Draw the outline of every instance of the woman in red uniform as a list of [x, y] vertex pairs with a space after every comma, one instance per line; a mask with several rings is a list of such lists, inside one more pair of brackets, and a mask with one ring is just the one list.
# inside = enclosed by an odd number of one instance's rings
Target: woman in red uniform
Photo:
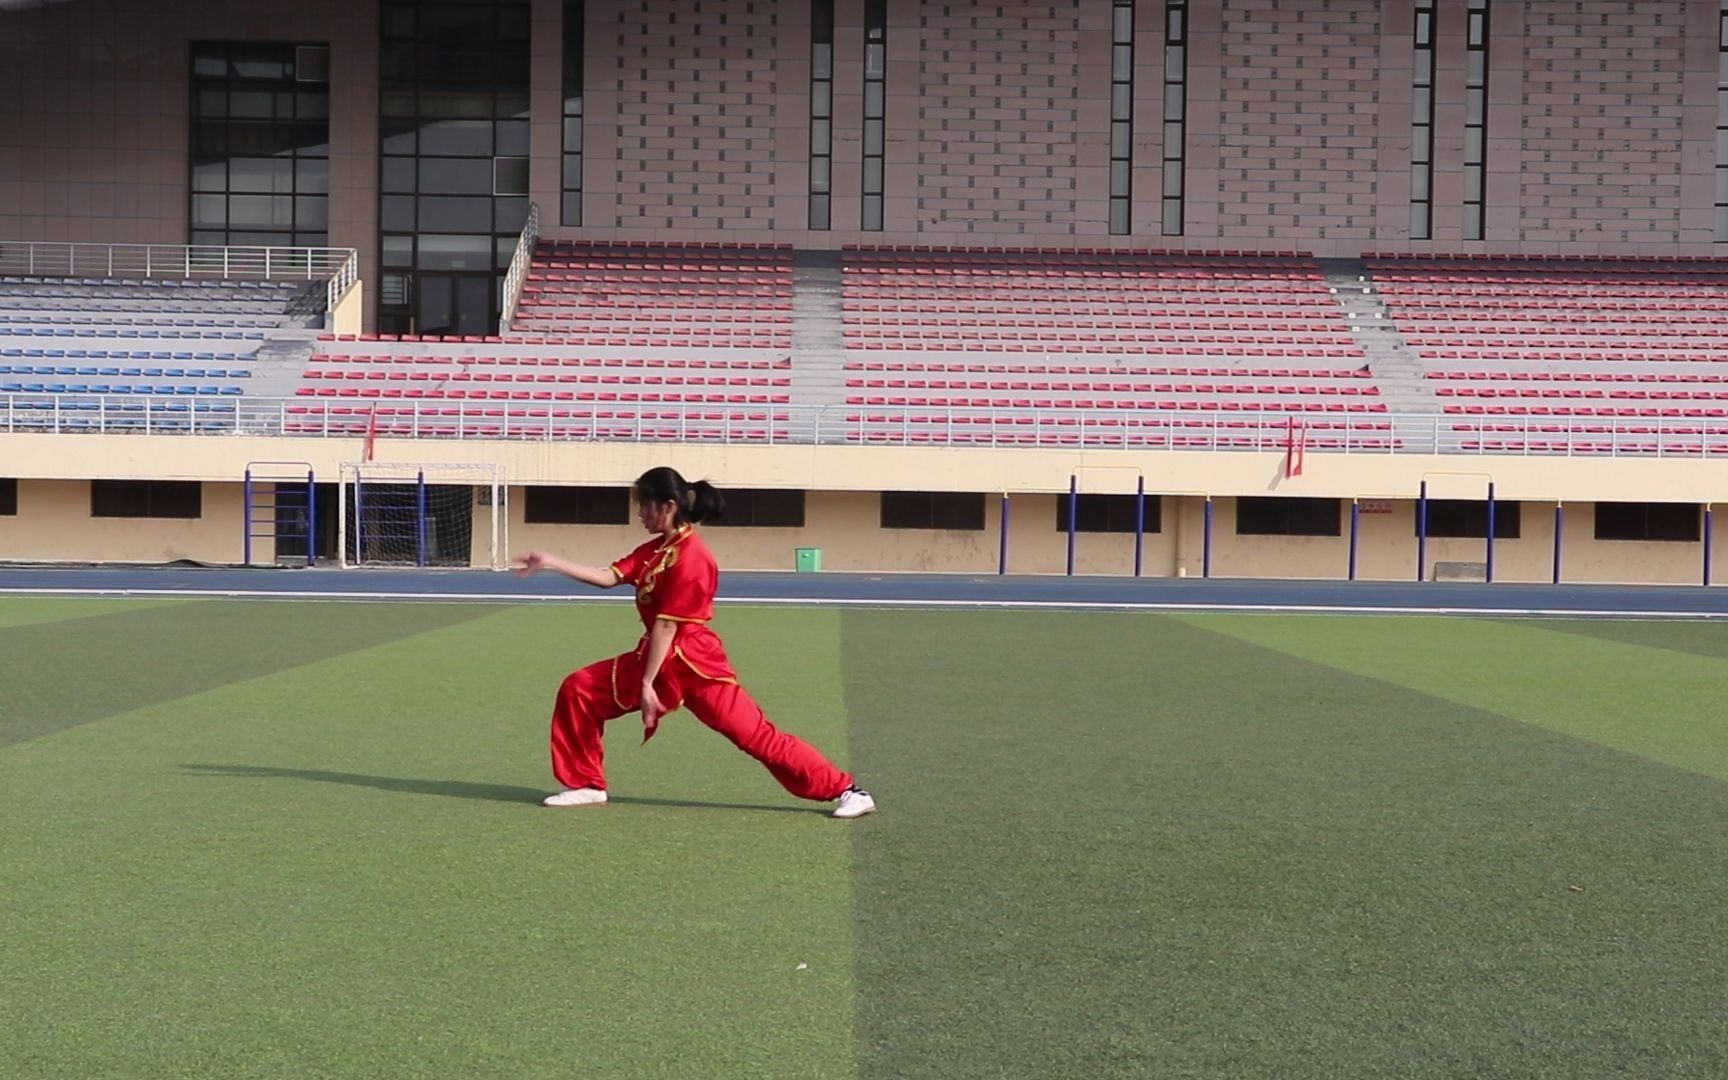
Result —
[[645, 742], [654, 735], [661, 717], [683, 704], [701, 721], [758, 761], [794, 796], [817, 801], [838, 801], [835, 818], [856, 818], [876, 809], [872, 797], [808, 743], [777, 729], [738, 682], [718, 636], [708, 627], [718, 580], [718, 563], [694, 526], [720, 516], [724, 499], [704, 480], [690, 485], [672, 468], [660, 467], [645, 472], [634, 485], [642, 526], [657, 536], [604, 569], [575, 564], [539, 550], [520, 556], [519, 576], [550, 569], [596, 587], [635, 586], [637, 610], [647, 630], [633, 651], [580, 669], [566, 678], [557, 696], [551, 722], [552, 771], [566, 789], [543, 800], [543, 805], [557, 807], [599, 805], [607, 802], [602, 739], [605, 722], [629, 712], [641, 710]]

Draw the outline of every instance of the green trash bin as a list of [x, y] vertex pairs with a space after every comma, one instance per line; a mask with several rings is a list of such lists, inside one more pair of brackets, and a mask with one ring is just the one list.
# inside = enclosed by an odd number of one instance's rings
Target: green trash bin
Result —
[[800, 573], [817, 572], [821, 571], [821, 549], [813, 548], [796, 548], [795, 553], [795, 559], [796, 571]]

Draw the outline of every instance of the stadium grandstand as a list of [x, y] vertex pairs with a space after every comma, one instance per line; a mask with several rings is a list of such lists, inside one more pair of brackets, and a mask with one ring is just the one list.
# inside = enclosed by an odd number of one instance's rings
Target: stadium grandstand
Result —
[[648, 465], [673, 460], [740, 493], [715, 548], [735, 567], [1200, 576], [1710, 582], [1713, 503], [1728, 494], [1728, 219], [1717, 50], [1725, 16], [1717, 4], [1483, 0], [998, 3], [537, 0], [185, 3], [58, 0], [0, 7], [0, 559], [24, 561], [498, 565], [507, 542], [609, 548], [631, 535], [622, 485]]

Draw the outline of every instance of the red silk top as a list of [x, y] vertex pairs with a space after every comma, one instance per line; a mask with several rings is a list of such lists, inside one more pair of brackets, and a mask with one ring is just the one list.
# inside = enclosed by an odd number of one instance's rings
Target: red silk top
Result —
[[[706, 680], [735, 681], [735, 675], [719, 637], [706, 625], [712, 617], [719, 572], [713, 553], [693, 527], [685, 526], [668, 538], [654, 538], [610, 565], [621, 581], [636, 587], [636, 607], [646, 630], [658, 620], [668, 620], [678, 625], [671, 652], [695, 675]], [[645, 656], [647, 639], [645, 634], [636, 651]]]

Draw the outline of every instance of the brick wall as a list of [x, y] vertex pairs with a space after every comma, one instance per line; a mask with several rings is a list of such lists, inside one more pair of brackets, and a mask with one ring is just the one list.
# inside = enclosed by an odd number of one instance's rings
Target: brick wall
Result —
[[[620, 5], [614, 41], [617, 70], [616, 223], [619, 228], [637, 230], [701, 230], [765, 233], [775, 228], [775, 139], [779, 105], [795, 109], [806, 100], [807, 84], [786, 88], [782, 101], [775, 72], [778, 0], [684, 0], [676, 4]], [[807, 102], [800, 113], [807, 124]]]
[[1408, 177], [1377, 177], [1378, 110], [1376, 105], [1380, 64], [1380, 2], [1370, 0], [1225, 0], [1222, 11], [1218, 133], [1217, 236], [1247, 246], [1266, 246], [1275, 235], [1280, 247], [1318, 240], [1364, 241], [1374, 236], [1378, 184], [1393, 181], [1408, 189]]
[[1524, 100], [1520, 181], [1520, 239], [1531, 242], [1582, 242], [1611, 244], [1678, 243], [1680, 239], [1685, 10], [1680, 0], [1641, 0], [1636, 6], [1602, 0], [1532, 0], [1526, 6], [1523, 46]]
[[[1080, 196], [1080, 17], [1077, 6], [1028, 3], [927, 3], [920, 12], [919, 105], [917, 113], [916, 228], [935, 237], [969, 234], [1066, 236], [1105, 230], [1105, 207], [1094, 201], [1083, 215]], [[1101, 152], [1091, 164], [1108, 163], [1108, 146], [1095, 139]], [[896, 47], [892, 28], [888, 39], [891, 58]], [[913, 222], [889, 221], [889, 227], [907, 227]], [[890, 189], [904, 174], [889, 176]]]

